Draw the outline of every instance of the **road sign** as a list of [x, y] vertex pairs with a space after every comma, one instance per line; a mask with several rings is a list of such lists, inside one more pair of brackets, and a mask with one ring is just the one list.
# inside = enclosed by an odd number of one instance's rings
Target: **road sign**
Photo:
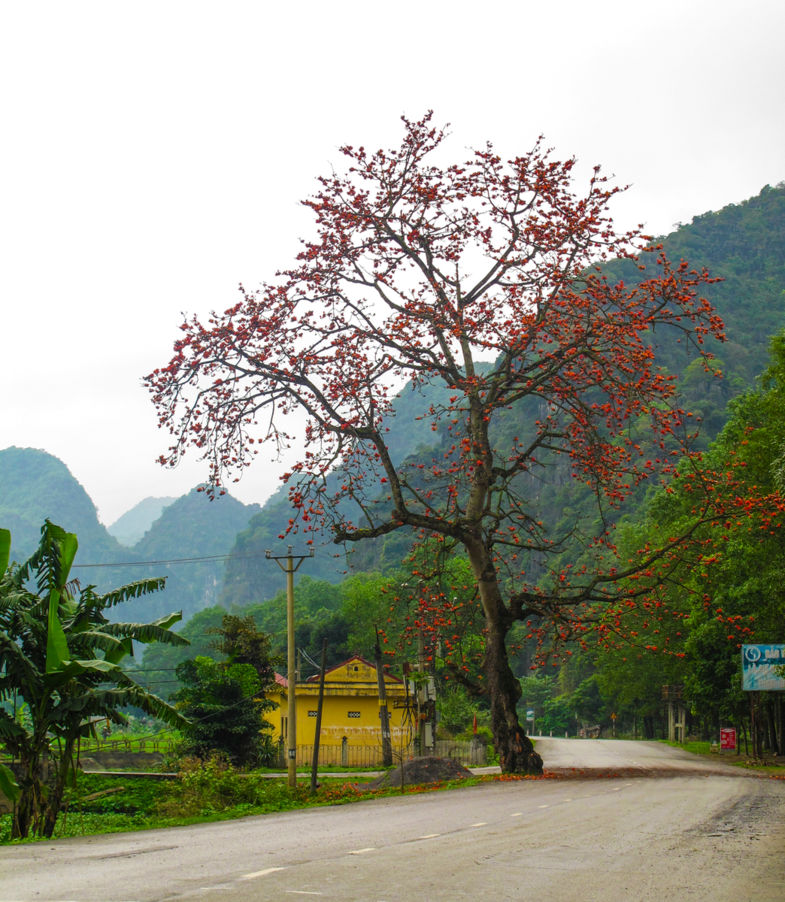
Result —
[[720, 728], [720, 750], [736, 750], [736, 728]]
[[785, 644], [771, 644], [751, 645], [744, 644], [742, 648], [742, 689], [746, 691], [785, 691]]
[[534, 720], [535, 716], [535, 712], [533, 709], [529, 709], [526, 713], [526, 719], [529, 720]]

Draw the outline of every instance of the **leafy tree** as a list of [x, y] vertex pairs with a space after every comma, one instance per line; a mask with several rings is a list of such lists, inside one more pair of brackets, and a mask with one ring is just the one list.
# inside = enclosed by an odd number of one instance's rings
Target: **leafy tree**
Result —
[[277, 663], [271, 654], [269, 636], [257, 628], [252, 616], [240, 616], [232, 614], [224, 614], [220, 626], [211, 630], [218, 637], [214, 644], [217, 651], [224, 655], [231, 664], [249, 664], [254, 668], [261, 683], [266, 688], [272, 687], [275, 679], [274, 665]]
[[[403, 144], [390, 152], [344, 147], [348, 171], [322, 178], [320, 191], [305, 203], [315, 214], [317, 233], [276, 283], [248, 293], [222, 315], [186, 322], [170, 363], [146, 377], [162, 424], [175, 438], [162, 463], [174, 465], [190, 444], [209, 461], [211, 483], [220, 485], [225, 472], [251, 464], [261, 440], [285, 447], [292, 439], [280, 417], [298, 408], [306, 412], [305, 452], [288, 477], [294, 514], [283, 532], [327, 526], [336, 542], [350, 544], [402, 532], [416, 541], [433, 540], [461, 550], [469, 560], [484, 628], [483, 686], [489, 697], [493, 737], [503, 770], [537, 772], [542, 764], [519, 724], [516, 708], [521, 689], [508, 661], [507, 637], [517, 620], [559, 640], [584, 629], [587, 605], [637, 597], [621, 576], [650, 569], [651, 550], [633, 563], [618, 562], [608, 531], [614, 509], [639, 483], [673, 471], [691, 438], [673, 377], [658, 369], [649, 339], [654, 330], [665, 331], [701, 356], [706, 335], [721, 337], [722, 324], [699, 293], [709, 277], [656, 251], [637, 284], [609, 281], [595, 264], [616, 256], [631, 260], [644, 242], [638, 233], [616, 234], [607, 207], [617, 191], [596, 170], [580, 196], [571, 185], [574, 161], [556, 162], [542, 146], [506, 162], [488, 145], [465, 162], [440, 166], [433, 162], [445, 136], [427, 117], [406, 124]], [[445, 400], [421, 405], [417, 414], [437, 438], [430, 458], [396, 461], [388, 435], [410, 426], [390, 421], [393, 392], [406, 381], [412, 392], [439, 385]], [[593, 518], [546, 532], [536, 486], [548, 466], [592, 489], [596, 503]], [[493, 432], [510, 410], [521, 411], [521, 429], [500, 447]], [[582, 568], [562, 566], [558, 556], [570, 545], [585, 551]], [[644, 454], [631, 427], [647, 422], [654, 453]]]
[[740, 646], [745, 642], [780, 642], [785, 631], [785, 496], [778, 481], [778, 463], [781, 459], [785, 427], [785, 336], [782, 332], [771, 341], [771, 362], [761, 377], [758, 388], [731, 402], [729, 420], [708, 454], [708, 462], [716, 469], [731, 470], [738, 475], [738, 492], [748, 503], [759, 494], [769, 499], [767, 515], [717, 523], [706, 535], [702, 566], [693, 568], [685, 582], [691, 589], [685, 648], [686, 663], [685, 692], [695, 711], [714, 727], [724, 718], [740, 724], [748, 710], [749, 699], [741, 690]]
[[[133, 642], [185, 643], [168, 628], [181, 617], [176, 613], [149, 624], [108, 622], [105, 612], [121, 603], [163, 589], [163, 580], [147, 580], [130, 584], [99, 596], [91, 585], [83, 589], [75, 582], [69, 583], [69, 572], [78, 548], [77, 537], [46, 520], [42, 528], [40, 546], [23, 565], [6, 567], [0, 580], [0, 703], [0, 738], [19, 766], [19, 791], [11, 835], [24, 838], [32, 831], [39, 835], [52, 836], [68, 777], [74, 774], [74, 754], [79, 737], [89, 734], [97, 718], [124, 724], [123, 708], [132, 705], [172, 724], [182, 725], [182, 717], [162, 700], [145, 690], [120, 668], [120, 662], [133, 651]], [[14, 717], [14, 711], [24, 705], [27, 717]], [[4, 546], [10, 547], [9, 532], [5, 531]]]
[[721, 721], [743, 724], [751, 701], [741, 690], [741, 645], [745, 642], [780, 642], [785, 628], [785, 530], [785, 498], [777, 478], [785, 424], [785, 336], [779, 334], [771, 343], [771, 363], [760, 379], [758, 387], [731, 402], [726, 426], [701, 459], [686, 461], [672, 485], [652, 497], [641, 514], [624, 528], [626, 553], [659, 542], [662, 534], [676, 535], [694, 523], [696, 498], [710, 487], [718, 515], [695, 530], [691, 547], [676, 548], [659, 591], [630, 610], [614, 607], [603, 623], [603, 652], [595, 650], [596, 681], [604, 700], [622, 715], [642, 716], [647, 736], [651, 734], [662, 709], [660, 690], [663, 684], [683, 684], [685, 701], [707, 734], [714, 734]]
[[206, 655], [184, 661], [177, 666], [176, 673], [183, 685], [173, 696], [182, 714], [191, 722], [185, 729], [186, 736], [183, 751], [206, 759], [216, 751], [224, 754], [236, 765], [267, 763], [273, 752], [269, 734], [270, 726], [264, 719], [264, 712], [275, 706], [263, 695], [274, 683], [275, 660], [271, 657], [269, 636], [257, 629], [253, 618], [225, 614], [219, 627], [212, 630], [218, 637], [215, 648], [226, 657], [226, 661], [216, 661]]
[[184, 753], [206, 759], [216, 752], [224, 754], [234, 765], [257, 765], [269, 758], [270, 750], [269, 740], [265, 743], [262, 731], [271, 727], [262, 719], [265, 702], [261, 695], [261, 682], [253, 666], [249, 664], [233, 664], [215, 661], [208, 657], [201, 656], [180, 663], [176, 672], [182, 686], [173, 696], [179, 710], [189, 720], [182, 749]]

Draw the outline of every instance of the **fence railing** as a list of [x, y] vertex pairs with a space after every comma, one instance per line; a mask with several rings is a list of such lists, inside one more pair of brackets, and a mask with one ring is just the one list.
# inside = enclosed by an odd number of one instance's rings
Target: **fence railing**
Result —
[[88, 755], [92, 752], [142, 752], [166, 754], [170, 753], [176, 744], [177, 738], [168, 735], [149, 737], [132, 737], [110, 738], [98, 737], [80, 741], [80, 755]]
[[[334, 767], [365, 768], [383, 766], [383, 755], [381, 745], [350, 745], [346, 742], [339, 744], [319, 744], [319, 769]], [[96, 752], [110, 753], [155, 752], [165, 755], [172, 750], [176, 740], [170, 736], [159, 737], [97, 738], [83, 743], [80, 749], [80, 757], [85, 758]], [[486, 748], [482, 743], [475, 741], [466, 742], [438, 740], [433, 748], [426, 748], [423, 754], [452, 759], [468, 767], [482, 766], [489, 763]], [[420, 754], [417, 744], [413, 742], [405, 746], [393, 747], [393, 763], [398, 764], [401, 760]], [[313, 745], [299, 745], [297, 749], [296, 762], [298, 767], [311, 766], [313, 759]], [[286, 770], [286, 749], [279, 743], [277, 766]], [[4, 752], [0, 749], [0, 758], [6, 758]]]
[[[383, 765], [383, 754], [381, 745], [351, 745], [346, 742], [339, 744], [319, 744], [319, 767], [375, 767]], [[486, 747], [480, 742], [463, 742], [444, 740], [438, 740], [433, 748], [426, 748], [423, 754], [452, 759], [466, 766], [481, 766], [487, 763]], [[393, 763], [420, 754], [416, 743], [411, 743], [405, 746], [393, 746]], [[296, 750], [296, 764], [301, 767], [311, 764], [313, 760], [313, 745], [299, 745]], [[279, 767], [286, 768], [286, 750], [282, 742], [279, 742]]]

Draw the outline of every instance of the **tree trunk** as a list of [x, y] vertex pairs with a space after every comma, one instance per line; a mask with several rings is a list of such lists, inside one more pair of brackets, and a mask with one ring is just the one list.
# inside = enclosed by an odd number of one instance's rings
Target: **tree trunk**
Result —
[[497, 576], [491, 555], [481, 541], [464, 538], [464, 543], [477, 583], [486, 623], [485, 652], [483, 667], [491, 714], [491, 726], [495, 748], [503, 773], [542, 774], [542, 760], [518, 721], [517, 703], [521, 695], [520, 683], [510, 668], [506, 643], [506, 639], [510, 626], [510, 618], [501, 596]]
[[74, 739], [68, 739], [65, 744], [59, 759], [50, 766], [50, 778], [48, 782], [48, 792], [43, 812], [41, 834], [48, 838], [52, 836], [61, 810], [65, 789], [69, 774], [75, 767], [73, 758], [74, 752]]
[[18, 799], [14, 807], [11, 835], [12, 839], [26, 838], [29, 834], [35, 811], [35, 789], [28, 777], [27, 772], [23, 775], [17, 772], [17, 778], [21, 791]]
[[542, 759], [518, 722], [517, 703], [521, 695], [520, 685], [509, 665], [505, 640], [507, 631], [499, 624], [489, 624], [486, 640], [484, 670], [491, 711], [491, 726], [502, 773], [543, 774]]
[[44, 770], [46, 766], [41, 755], [33, 750], [29, 755], [20, 754], [19, 764], [13, 768], [16, 774], [20, 787], [21, 792], [14, 808], [11, 835], [13, 839], [29, 837], [31, 830], [37, 833], [44, 802]]

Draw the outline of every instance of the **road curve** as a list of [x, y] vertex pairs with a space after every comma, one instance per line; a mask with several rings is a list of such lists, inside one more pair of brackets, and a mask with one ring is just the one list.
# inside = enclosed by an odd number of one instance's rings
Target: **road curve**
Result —
[[738, 775], [739, 771], [725, 759], [706, 759], [660, 742], [602, 739], [583, 740], [535, 737], [537, 751], [542, 757], [546, 771], [564, 774], [577, 770], [588, 775], [598, 772], [605, 774], [621, 771], [630, 776], [655, 776], [709, 774], [722, 775]]
[[673, 750], [661, 747], [676, 776], [646, 776], [648, 772], [662, 773], [662, 763], [650, 767], [650, 755], [661, 758], [653, 743], [630, 743], [611, 749], [611, 743], [542, 740], [538, 745], [548, 762], [587, 762], [591, 745], [594, 773], [612, 767], [637, 770], [639, 777], [587, 776], [573, 773], [545, 779], [495, 783], [451, 791], [264, 816], [222, 823], [0, 848], [0, 901], [11, 902], [78, 900], [82, 902], [138, 902], [287, 900], [297, 896], [370, 902], [411, 902], [415, 900], [505, 900], [639, 902], [669, 899], [768, 902], [785, 898], [785, 782], [746, 776], [736, 770], [718, 775]]

